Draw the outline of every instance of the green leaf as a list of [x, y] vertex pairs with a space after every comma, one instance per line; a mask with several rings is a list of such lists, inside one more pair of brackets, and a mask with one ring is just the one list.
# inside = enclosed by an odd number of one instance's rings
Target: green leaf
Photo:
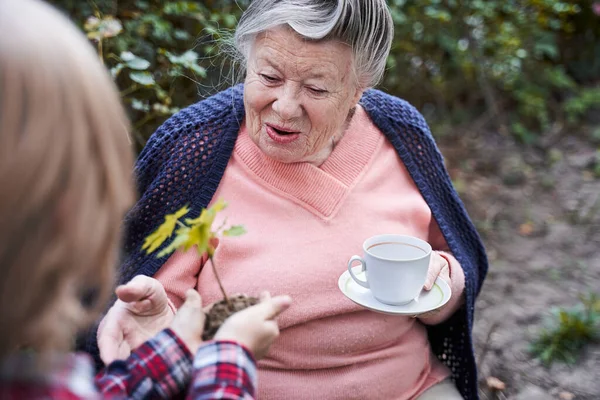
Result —
[[160, 247], [164, 242], [167, 239], [172, 235], [178, 220], [180, 218], [189, 212], [189, 207], [184, 206], [173, 214], [166, 215], [163, 223], [151, 234], [147, 236], [141, 249], [146, 251], [148, 255]]
[[171, 15], [188, 16], [192, 16], [203, 11], [199, 4], [197, 2], [189, 1], [178, 1], [174, 2], [170, 2], [166, 3], [163, 7], [163, 13]]
[[135, 82], [141, 84], [145, 86], [153, 86], [151, 85], [157, 84], [156, 83], [152, 75], [148, 72], [144, 71], [143, 72], [137, 71], [133, 71], [135, 72], [130, 72], [129, 77]]
[[174, 37], [179, 40], [189, 40], [191, 37], [191, 35], [186, 31], [178, 29], [177, 28], [174, 32]]
[[205, 252], [209, 244], [210, 239], [213, 237], [212, 233], [210, 229], [210, 225], [196, 225], [191, 228], [189, 234], [188, 240], [184, 243], [184, 248], [187, 252], [192, 246], [197, 246], [198, 250], [201, 254]]
[[188, 206], [187, 205], [181, 208], [173, 214], [174, 218], [178, 219], [186, 215], [190, 210]]
[[223, 232], [224, 237], [225, 236], [240, 236], [246, 233], [247, 232], [243, 225], [237, 225], [231, 227]]
[[231, 14], [227, 14], [224, 16], [224, 20], [226, 27], [231, 29], [231, 28], [235, 27], [235, 26], [237, 22], [235, 16]]
[[121, 63], [119, 63], [110, 69], [110, 73], [114, 80], [115, 77], [116, 78], [125, 66]]
[[168, 51], [163, 52], [172, 64], [183, 65], [185, 66], [196, 62], [198, 58], [198, 54], [191, 50], [186, 51], [186, 52], [179, 56]]
[[[181, 66], [192, 71], [198, 75], [204, 78], [207, 76], [206, 69], [198, 65], [197, 63], [199, 56], [195, 51], [189, 50], [184, 53], [180, 55], [177, 55], [168, 51], [161, 49], [160, 53], [166, 56], [171, 63], [176, 66]], [[177, 71], [178, 73], [173, 72], [173, 74], [179, 75], [180, 71]]]
[[170, 78], [171, 77], [175, 78], [181, 76], [183, 73], [183, 68], [180, 66], [172, 66], [172, 68], [168, 69], [167, 74]]
[[206, 69], [196, 64], [191, 64], [189, 67], [192, 71], [203, 78], [207, 78], [207, 74]]
[[131, 105], [133, 109], [140, 111], [148, 112], [150, 109], [150, 108], [147, 102], [144, 102], [138, 99], [133, 98], [131, 101]]
[[159, 86], [155, 86], [154, 90], [158, 99], [162, 101], [166, 104], [171, 104], [171, 99], [168, 94], [168, 92], [163, 89]]
[[139, 57], [128, 51], [126, 51], [121, 53], [120, 57], [128, 68], [136, 70], [145, 70], [151, 65], [150, 62], [140, 57]]
[[157, 254], [157, 258], [161, 258], [167, 255], [172, 253], [181, 247], [188, 240], [189, 236], [190, 228], [184, 227], [180, 227], [177, 231], [176, 236], [171, 243]]
[[136, 0], [135, 5], [139, 8], [143, 10], [147, 10], [149, 8], [149, 4], [148, 1], [144, 0]]
[[552, 60], [558, 59], [559, 55], [559, 51], [556, 45], [549, 43], [536, 43], [534, 46], [534, 51], [537, 57], [540, 58], [546, 56]]
[[228, 204], [224, 200], [220, 199], [218, 199], [210, 208], [211, 211], [217, 212], [221, 211], [226, 208]]
[[102, 18], [102, 19], [92, 16], [87, 19], [84, 25], [84, 29], [87, 33], [88, 38], [98, 40], [114, 37], [118, 35], [123, 31], [123, 27], [120, 21], [114, 17], [109, 15]]

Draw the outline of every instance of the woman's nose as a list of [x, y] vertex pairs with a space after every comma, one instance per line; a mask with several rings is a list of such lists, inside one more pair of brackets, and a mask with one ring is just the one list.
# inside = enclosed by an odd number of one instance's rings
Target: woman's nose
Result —
[[302, 108], [300, 102], [295, 93], [291, 90], [283, 90], [273, 103], [273, 109], [283, 121], [294, 119], [302, 116]]

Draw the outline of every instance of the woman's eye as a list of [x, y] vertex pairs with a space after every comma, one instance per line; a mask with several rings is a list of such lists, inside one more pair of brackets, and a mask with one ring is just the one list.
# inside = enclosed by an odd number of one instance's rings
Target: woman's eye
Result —
[[266, 82], [270, 83], [274, 83], [277, 82], [278, 79], [276, 77], [264, 74], [260, 74], [261, 78], [263, 78]]
[[327, 93], [327, 90], [317, 88], [309, 87], [310, 92], [311, 92], [316, 95], [323, 95]]

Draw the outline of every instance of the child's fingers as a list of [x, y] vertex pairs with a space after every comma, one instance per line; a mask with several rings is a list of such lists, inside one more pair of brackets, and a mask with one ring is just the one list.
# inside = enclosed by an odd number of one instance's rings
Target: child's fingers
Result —
[[199, 293], [194, 289], [188, 289], [186, 292], [186, 298], [184, 303], [183, 306], [191, 307], [194, 311], [202, 311], [202, 299]]
[[185, 301], [179, 309], [171, 325], [171, 329], [175, 332], [193, 354], [195, 353], [201, 342], [202, 333], [204, 329], [205, 315], [202, 308], [202, 301], [201, 297], [197, 291], [193, 289], [189, 289], [186, 293], [186, 297]]
[[[186, 293], [186, 297], [185, 301], [179, 309], [175, 318], [180, 322], [183, 322], [187, 327], [193, 331], [197, 331], [198, 329], [203, 330], [205, 314], [202, 308], [202, 299], [199, 293], [193, 289], [189, 289]], [[200, 330], [199, 334], [203, 333]]]
[[255, 309], [256, 316], [264, 320], [269, 320], [273, 319], [278, 316], [281, 312], [285, 311], [290, 306], [292, 301], [289, 296], [276, 296], [276, 297], [263, 301], [257, 305], [252, 307], [256, 308]]
[[270, 292], [266, 291], [262, 291], [259, 297], [260, 302], [262, 302], [270, 300], [271, 298]]

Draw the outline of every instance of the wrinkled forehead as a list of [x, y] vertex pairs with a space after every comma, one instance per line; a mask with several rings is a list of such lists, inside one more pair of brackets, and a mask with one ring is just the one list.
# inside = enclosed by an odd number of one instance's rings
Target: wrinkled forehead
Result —
[[309, 39], [302, 36], [288, 27], [278, 27], [263, 32], [257, 35], [253, 42], [248, 60], [249, 66], [258, 67], [268, 66], [274, 68], [283, 73], [290, 73], [317, 78], [343, 79], [351, 73], [353, 65], [353, 55], [350, 46], [335, 39], [328, 38], [317, 40]]

